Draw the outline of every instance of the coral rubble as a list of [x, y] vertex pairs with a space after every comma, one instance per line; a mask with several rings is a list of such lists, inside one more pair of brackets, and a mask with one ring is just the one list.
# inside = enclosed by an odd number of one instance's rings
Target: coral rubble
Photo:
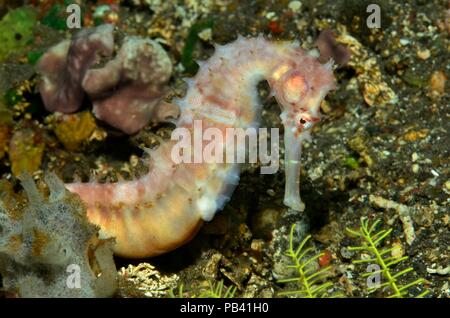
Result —
[[91, 113], [87, 111], [83, 111], [75, 114], [61, 114], [55, 115], [55, 122], [54, 132], [58, 139], [62, 142], [66, 149], [73, 151], [79, 150], [83, 144], [87, 142], [97, 128], [94, 118]]
[[[66, 40], [49, 49], [39, 61], [37, 68], [42, 77], [40, 92], [46, 108], [53, 112], [71, 113], [76, 111], [82, 106], [84, 95], [88, 94], [94, 106], [93, 112], [97, 118], [129, 134], [135, 133], [147, 124], [151, 118], [155, 121], [165, 121], [168, 117], [172, 117], [179, 112], [174, 109], [166, 110], [169, 104], [163, 103], [159, 106], [160, 101], [164, 94], [166, 85], [172, 73], [172, 63], [164, 49], [155, 41], [135, 36], [125, 37], [117, 55], [113, 57], [115, 43], [112, 25], [106, 24], [97, 27], [83, 30], [76, 34], [72, 40]], [[99, 56], [111, 59], [103, 63]]]
[[42, 195], [30, 175], [22, 176], [22, 184], [28, 198], [28, 206], [24, 197], [14, 194], [11, 184], [2, 181], [0, 185], [0, 271], [3, 282], [3, 287], [6, 291], [15, 293], [22, 297], [105, 297], [112, 296], [116, 289], [117, 283], [117, 274], [112, 255], [112, 241], [99, 239], [97, 227], [88, 222], [85, 208], [77, 195], [72, 194], [66, 190], [60, 180], [55, 175], [51, 174], [46, 176], [46, 183], [50, 191], [48, 198]]
[[343, 45], [337, 44], [334, 33], [331, 29], [326, 29], [321, 32], [318, 39], [316, 40], [316, 44], [321, 54], [319, 58], [322, 62], [327, 62], [331, 57], [338, 64], [342, 65], [347, 63], [350, 59], [350, 51]]
[[83, 80], [83, 87], [93, 100], [93, 111], [96, 117], [125, 132], [131, 134], [136, 132], [148, 123], [150, 119], [157, 121], [165, 121], [165, 117], [161, 118], [157, 117], [157, 106], [165, 90], [165, 85], [171, 76], [172, 66], [171, 62], [163, 48], [156, 42], [151, 40], [133, 36], [126, 38], [116, 57], [103, 67], [89, 70]]
[[42, 75], [42, 80], [39, 89], [44, 103], [47, 110], [54, 112], [71, 113], [77, 111], [82, 105], [84, 94], [81, 84], [82, 79], [89, 68], [98, 62], [98, 56], [101, 54], [105, 56], [111, 55], [114, 47], [113, 32], [113, 25], [103, 25], [96, 28], [83, 30], [76, 34], [72, 40], [65, 40], [49, 49], [38, 62], [37, 69]]
[[12, 134], [8, 148], [9, 159], [11, 163], [11, 170], [14, 175], [18, 176], [25, 172], [29, 173], [33, 173], [39, 169], [41, 165], [45, 149], [45, 145], [42, 134], [36, 129], [30, 128], [25, 128], [27, 129], [18, 130]]

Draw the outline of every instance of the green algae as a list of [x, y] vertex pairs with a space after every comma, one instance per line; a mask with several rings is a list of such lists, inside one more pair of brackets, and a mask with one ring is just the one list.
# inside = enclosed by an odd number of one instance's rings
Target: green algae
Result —
[[66, 19], [64, 15], [64, 7], [58, 4], [54, 4], [51, 8], [48, 13], [44, 16], [41, 22], [44, 25], [46, 25], [54, 29], [63, 31], [67, 29]]
[[5, 15], [0, 22], [0, 62], [3, 62], [13, 52], [22, 52], [26, 46], [33, 42], [33, 30], [37, 20], [37, 13], [32, 7], [24, 7], [12, 11]]
[[191, 74], [195, 74], [199, 68], [198, 64], [194, 61], [193, 57], [193, 53], [195, 46], [199, 39], [199, 33], [206, 29], [213, 27], [213, 21], [209, 20], [204, 22], [198, 23], [193, 25], [189, 31], [182, 53], [181, 62], [187, 73]]
[[352, 169], [356, 169], [359, 168], [359, 164], [356, 158], [350, 156], [346, 158], [344, 162], [345, 165]]
[[28, 62], [29, 64], [34, 65], [35, 65], [40, 58], [43, 54], [45, 52], [38, 50], [33, 50], [35, 51], [31, 51], [27, 54]]
[[23, 96], [19, 95], [15, 89], [9, 89], [5, 94], [3, 97], [3, 100], [6, 106], [11, 108], [15, 105], [19, 103], [24, 101], [24, 100]]

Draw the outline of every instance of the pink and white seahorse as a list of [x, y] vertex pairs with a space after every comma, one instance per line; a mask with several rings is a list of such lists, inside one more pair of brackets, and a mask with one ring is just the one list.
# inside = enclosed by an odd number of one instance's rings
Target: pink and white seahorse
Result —
[[[284, 127], [286, 181], [284, 203], [292, 209], [302, 211], [304, 207], [299, 191], [301, 146], [303, 140], [309, 138], [309, 130], [319, 119], [319, 107], [326, 94], [336, 86], [331, 63], [321, 64], [314, 53], [304, 51], [298, 43], [266, 40], [262, 36], [254, 38], [240, 38], [229, 44], [216, 47], [215, 54], [208, 60], [200, 63], [200, 68], [195, 77], [187, 80], [188, 88], [185, 98], [173, 101], [181, 110], [176, 126], [193, 130], [194, 120], [201, 120], [203, 129], [214, 127], [224, 131], [230, 127], [248, 128], [258, 126], [261, 110], [256, 87], [260, 81], [266, 80], [282, 110], [281, 116]], [[210, 221], [216, 212], [223, 207], [239, 180], [239, 165], [230, 163], [187, 163], [175, 164], [170, 154], [177, 141], [167, 141], [151, 152], [150, 169], [148, 174], [134, 181], [110, 184], [88, 183], [73, 183], [65, 185], [70, 191], [78, 193], [86, 204], [88, 217], [92, 223], [100, 225], [102, 236], [116, 238], [115, 253], [124, 257], [137, 258], [153, 256], [170, 251], [189, 241], [197, 232], [204, 221]]]

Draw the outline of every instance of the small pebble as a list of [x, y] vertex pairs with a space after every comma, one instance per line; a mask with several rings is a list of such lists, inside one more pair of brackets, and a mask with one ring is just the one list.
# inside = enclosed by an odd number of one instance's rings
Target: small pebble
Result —
[[198, 33], [199, 38], [203, 40], [204, 41], [208, 41], [212, 40], [212, 29], [210, 28], [208, 28]]
[[139, 158], [138, 156], [133, 154], [134, 155], [131, 155], [129, 160], [132, 167], [136, 167], [137, 166], [139, 162]]
[[302, 3], [299, 1], [291, 1], [288, 5], [289, 9], [293, 11], [293, 12], [297, 12], [301, 9]]
[[250, 247], [253, 251], [258, 252], [262, 252], [264, 248], [264, 241], [260, 239], [253, 239], [251, 243], [251, 247]]
[[340, 254], [343, 258], [348, 260], [354, 258], [352, 257], [356, 254], [355, 253], [354, 251], [350, 251], [347, 247], [342, 247], [340, 250]]
[[330, 265], [331, 260], [332, 256], [330, 251], [326, 250], [321, 254], [323, 254], [320, 258], [319, 256], [318, 262], [320, 266], [321, 267], [325, 267]]
[[266, 18], [270, 20], [274, 18], [276, 16], [275, 12], [271, 12], [273, 11], [269, 12], [266, 14]]
[[436, 170], [432, 169], [430, 171], [433, 176], [435, 177], [439, 177], [439, 174]]
[[403, 46], [405, 46], [410, 43], [410, 40], [403, 38], [401, 39], [400, 40], [400, 44]]
[[429, 58], [430, 56], [430, 51], [427, 49], [423, 49], [425, 50], [419, 50], [417, 51], [417, 55], [420, 59], [425, 60]]
[[445, 182], [445, 186], [447, 190], [450, 190], [450, 180], [449, 180]]
[[404, 254], [404, 249], [401, 243], [402, 242], [394, 242], [392, 248], [393, 248], [391, 254], [392, 257], [397, 258], [401, 258]]
[[441, 71], [435, 71], [432, 75], [430, 81], [431, 90], [434, 92], [439, 93], [444, 93], [445, 89], [446, 79], [447, 79], [445, 74]]

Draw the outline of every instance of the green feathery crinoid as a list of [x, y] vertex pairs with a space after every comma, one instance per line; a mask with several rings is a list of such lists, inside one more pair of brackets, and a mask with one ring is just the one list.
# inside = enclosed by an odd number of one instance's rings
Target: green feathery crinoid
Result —
[[[237, 288], [233, 286], [229, 287], [225, 287], [223, 280], [216, 283], [209, 282], [210, 287], [209, 290], [203, 291], [198, 295], [188, 296], [191, 298], [233, 298]], [[168, 296], [171, 298], [183, 298], [185, 297], [183, 289], [183, 285], [180, 285], [176, 295], [173, 290], [169, 291]]]
[[[362, 242], [360, 246], [349, 247], [349, 251], [367, 252], [370, 256], [367, 258], [352, 261], [355, 264], [374, 264], [378, 265], [379, 270], [367, 272], [361, 275], [365, 278], [372, 277], [378, 274], [384, 278], [384, 282], [380, 282], [374, 286], [367, 289], [369, 293], [373, 292], [378, 289], [388, 287], [391, 292], [389, 298], [395, 298], [410, 297], [409, 289], [422, 283], [424, 280], [420, 278], [404, 285], [399, 284], [399, 279], [413, 270], [412, 266], [395, 273], [393, 267], [408, 258], [408, 256], [398, 257], [394, 256], [390, 256], [394, 248], [382, 248], [381, 244], [386, 237], [392, 232], [392, 228], [378, 231], [376, 229], [380, 223], [380, 219], [370, 225], [367, 219], [361, 218], [361, 225], [358, 231], [347, 228], [347, 231], [354, 236], [361, 238]], [[426, 290], [415, 297], [421, 298], [430, 292]]]
[[298, 274], [292, 278], [282, 279], [277, 282], [282, 283], [287, 283], [296, 282], [298, 285], [298, 290], [288, 291], [279, 293], [280, 296], [294, 296], [302, 298], [313, 298], [338, 297], [338, 295], [333, 295], [329, 294], [328, 289], [334, 285], [330, 282], [326, 280], [329, 272], [330, 266], [325, 267], [318, 270], [314, 263], [321, 257], [325, 254], [324, 253], [316, 254], [312, 253], [315, 249], [312, 247], [306, 247], [307, 243], [311, 237], [309, 234], [297, 247], [294, 247], [294, 239], [295, 223], [291, 228], [289, 239], [289, 248], [286, 254], [292, 259], [292, 265], [289, 265], [288, 268], [295, 268]]

